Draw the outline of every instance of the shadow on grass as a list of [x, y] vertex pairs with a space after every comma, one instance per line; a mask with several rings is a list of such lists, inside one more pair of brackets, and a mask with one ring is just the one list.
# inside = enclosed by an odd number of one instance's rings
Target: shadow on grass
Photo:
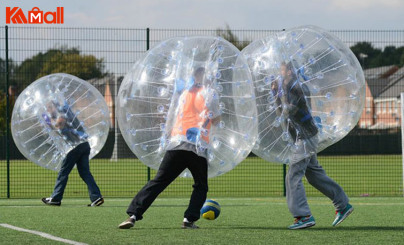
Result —
[[380, 226], [346, 226], [342, 227], [331, 227], [327, 228], [325, 227], [317, 228], [313, 228], [313, 230], [333, 230], [337, 232], [340, 231], [384, 231], [404, 231], [404, 226], [396, 226], [392, 227]]
[[[351, 227], [345, 227], [335, 228], [331, 227], [327, 228], [315, 228], [313, 227], [308, 229], [294, 230], [289, 230], [292, 232], [309, 232], [328, 231], [339, 232], [354, 231], [352, 232], [359, 231], [404, 231], [404, 226], [393, 227], [371, 226], [355, 227], [349, 226]], [[270, 230], [288, 231], [287, 227], [273, 227], [241, 226], [228, 226], [224, 227], [217, 226], [213, 227], [201, 227], [198, 229], [182, 229], [184, 230], [193, 230], [197, 231], [210, 230], [253, 230], [257, 231], [258, 230], [265, 230], [272, 231]], [[138, 227], [128, 230], [122, 230], [125, 231], [134, 231], [139, 230], [137, 231], [154, 230], [178, 230], [182, 228], [179, 227]], [[120, 231], [122, 229], [116, 228]]]
[[[315, 227], [304, 229], [299, 229], [302, 231], [336, 231], [334, 232], [343, 231], [397, 231], [404, 231], [404, 226], [396, 226], [392, 227], [380, 226], [346, 226], [342, 227]], [[210, 227], [205, 229], [221, 229], [225, 230], [232, 229], [253, 230], [288, 230], [287, 227], [271, 227], [263, 226], [259, 227], [255, 226], [232, 226], [220, 227], [216, 226], [214, 227]]]

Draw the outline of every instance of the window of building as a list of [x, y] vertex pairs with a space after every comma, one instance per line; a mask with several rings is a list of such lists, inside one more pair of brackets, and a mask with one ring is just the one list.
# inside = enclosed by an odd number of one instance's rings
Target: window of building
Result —
[[394, 109], [393, 110], [396, 115], [398, 112], [398, 103], [399, 102], [395, 101], [393, 103], [394, 106], [393, 107]]
[[386, 103], [388, 103], [388, 112], [390, 113], [394, 112], [392, 110], [392, 103], [394, 102], [390, 101]]
[[371, 111], [371, 98], [366, 98], [366, 112], [368, 115]]
[[381, 113], [381, 102], [380, 102], [376, 104], [376, 112], [377, 114]]

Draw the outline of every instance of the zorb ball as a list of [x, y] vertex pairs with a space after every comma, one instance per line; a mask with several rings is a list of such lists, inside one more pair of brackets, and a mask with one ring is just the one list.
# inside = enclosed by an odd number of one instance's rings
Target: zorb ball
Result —
[[[249, 69], [245, 59], [234, 45], [219, 37], [199, 37], [191, 37], [171, 38], [160, 43], [146, 53], [132, 68], [125, 77], [119, 89], [116, 111], [120, 130], [126, 142], [134, 154], [145, 164], [154, 169], [158, 169], [166, 151], [174, 149], [190, 150], [207, 159], [209, 164], [208, 169], [208, 176], [212, 177], [223, 174], [229, 171], [247, 157], [253, 146], [257, 136], [257, 112], [255, 103], [254, 90]], [[191, 177], [190, 172], [186, 171], [180, 176]]]
[[323, 29], [313, 26], [303, 26], [281, 32], [253, 42], [242, 51], [248, 61], [252, 73], [257, 101], [258, 121], [258, 139], [252, 152], [268, 161], [288, 164], [297, 162], [324, 149], [342, 139], [357, 123], [361, 115], [364, 104], [365, 94], [365, 82], [364, 75], [359, 62], [349, 48], [336, 37]]
[[214, 200], [209, 199], [207, 200], [206, 200], [203, 206], [200, 211], [202, 217], [209, 220], [215, 220], [220, 215], [221, 209], [221, 208], [218, 202]]
[[60, 170], [61, 165], [67, 154], [74, 148], [81, 143], [88, 142], [91, 148], [90, 158], [94, 157], [102, 148], [106, 141], [110, 125], [109, 120], [109, 111], [106, 103], [103, 97], [96, 88], [87, 82], [69, 74], [59, 73], [42, 77], [31, 84], [19, 95], [14, 106], [12, 114], [11, 126], [13, 139], [21, 153], [28, 159], [40, 166], [57, 171]]

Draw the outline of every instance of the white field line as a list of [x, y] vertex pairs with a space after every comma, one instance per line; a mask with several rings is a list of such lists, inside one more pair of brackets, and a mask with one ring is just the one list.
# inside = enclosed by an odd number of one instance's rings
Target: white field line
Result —
[[25, 232], [33, 234], [38, 235], [47, 239], [62, 242], [67, 244], [78, 245], [87, 245], [89, 244], [74, 241], [58, 237], [42, 232], [33, 230], [26, 229], [14, 226], [7, 224], [0, 224], [0, 226], [18, 231]]

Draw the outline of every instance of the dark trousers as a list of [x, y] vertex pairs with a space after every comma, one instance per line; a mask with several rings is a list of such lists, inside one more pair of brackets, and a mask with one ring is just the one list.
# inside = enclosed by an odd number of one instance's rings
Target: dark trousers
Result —
[[200, 219], [200, 210], [205, 202], [208, 190], [207, 164], [207, 160], [190, 151], [180, 150], [173, 150], [171, 151], [167, 151], [160, 166], [156, 175], [153, 180], [151, 180], [141, 189], [133, 199], [127, 210], [128, 215], [135, 215], [137, 220], [141, 220], [143, 215], [160, 193], [173, 181], [187, 168], [190, 170], [194, 180], [193, 190], [188, 207], [183, 216], [191, 222]]
[[87, 185], [90, 198], [92, 202], [101, 196], [100, 190], [95, 181], [90, 171], [89, 163], [90, 147], [89, 143], [85, 142], [78, 145], [72, 150], [69, 152], [63, 162], [57, 178], [53, 193], [51, 196], [54, 201], [61, 201], [63, 197], [64, 191], [68, 181], [68, 177], [72, 169], [76, 165], [80, 176]]

